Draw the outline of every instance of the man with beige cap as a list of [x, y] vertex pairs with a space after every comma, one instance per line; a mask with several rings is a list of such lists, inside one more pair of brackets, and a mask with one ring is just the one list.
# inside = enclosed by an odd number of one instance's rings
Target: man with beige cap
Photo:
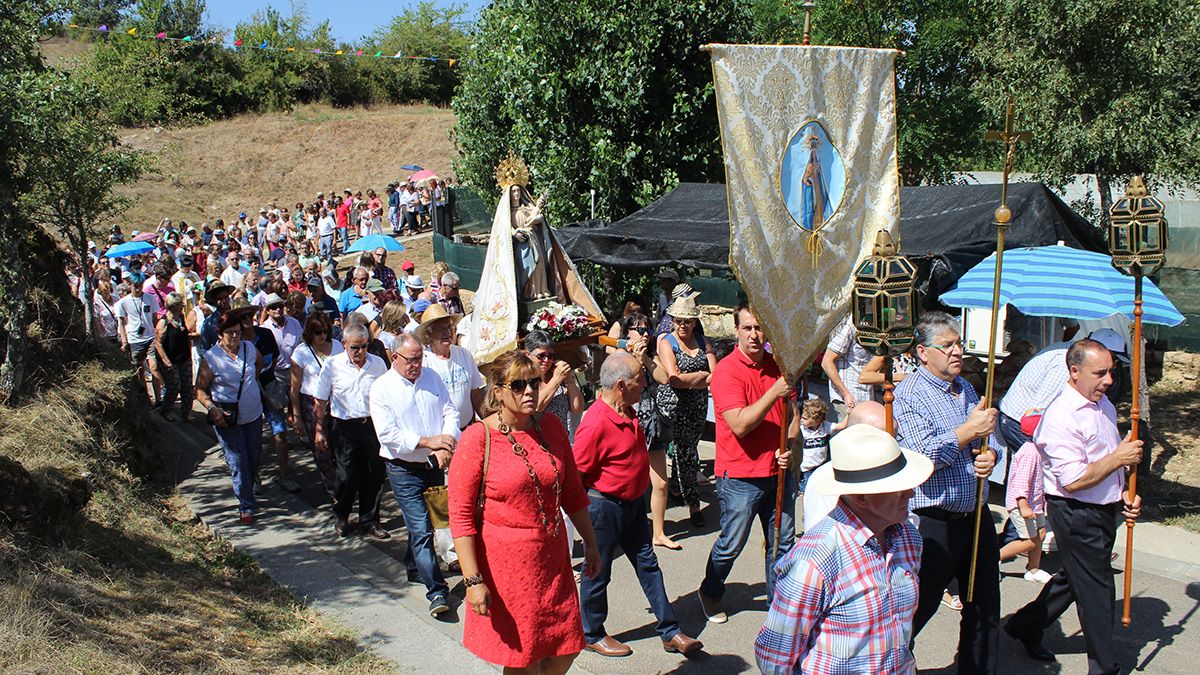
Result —
[[921, 535], [908, 520], [908, 505], [916, 487], [925, 481], [933, 471], [932, 461], [920, 454], [899, 447], [894, 437], [865, 423], [848, 428], [831, 439], [831, 461], [815, 470], [808, 483], [809, 491], [840, 496], [834, 509], [803, 536], [775, 566], [776, 588], [769, 614], [755, 644], [756, 661], [762, 673], [913, 673], [917, 664], [910, 649], [913, 621], [918, 602], [918, 576], [922, 546]]

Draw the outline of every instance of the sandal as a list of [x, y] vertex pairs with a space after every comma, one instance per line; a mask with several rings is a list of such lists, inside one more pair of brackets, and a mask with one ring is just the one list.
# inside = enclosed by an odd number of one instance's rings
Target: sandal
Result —
[[944, 593], [941, 603], [943, 605], [954, 611], [962, 611], [963, 607], [962, 603], [958, 596], [948, 593]]

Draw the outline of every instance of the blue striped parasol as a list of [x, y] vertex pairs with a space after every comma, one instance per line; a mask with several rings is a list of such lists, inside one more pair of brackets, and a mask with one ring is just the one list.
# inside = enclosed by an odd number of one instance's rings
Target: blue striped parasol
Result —
[[[1134, 280], [1113, 267], [1109, 255], [1063, 246], [1042, 247], [1005, 250], [999, 302], [1013, 305], [1026, 315], [1059, 317], [1084, 320], [1100, 319], [1119, 313], [1133, 320]], [[953, 307], [991, 309], [996, 258], [994, 253], [960, 277], [955, 287], [940, 296], [942, 302]], [[1179, 325], [1185, 319], [1150, 279], [1145, 279], [1143, 291], [1143, 320], [1148, 323], [1169, 326]]]

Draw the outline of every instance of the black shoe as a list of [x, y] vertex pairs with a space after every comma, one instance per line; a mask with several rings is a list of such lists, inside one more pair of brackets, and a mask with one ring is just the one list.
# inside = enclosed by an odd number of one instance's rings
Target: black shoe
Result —
[[1042, 645], [1040, 638], [1035, 638], [1017, 633], [1013, 628], [1011, 622], [1005, 624], [1004, 630], [1008, 635], [1021, 643], [1025, 649], [1029, 657], [1036, 661], [1048, 663], [1056, 662], [1056, 656]]
[[431, 601], [429, 610], [431, 617], [436, 617], [450, 610], [448, 602], [445, 598], [440, 596], [435, 598]]
[[690, 521], [692, 525], [699, 527], [704, 527], [707, 523], [706, 519], [701, 511], [695, 511], [690, 516]]
[[351, 530], [347, 519], [335, 515], [334, 524], [335, 533], [340, 537], [345, 537], [350, 534]]

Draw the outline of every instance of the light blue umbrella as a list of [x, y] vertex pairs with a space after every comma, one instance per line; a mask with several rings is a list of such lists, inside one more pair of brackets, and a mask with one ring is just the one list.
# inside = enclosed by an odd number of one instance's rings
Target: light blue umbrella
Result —
[[403, 246], [390, 236], [377, 234], [360, 238], [345, 251], [348, 253], [352, 252], [371, 251], [381, 247], [388, 251], [401, 251], [405, 250]]
[[137, 255], [154, 250], [155, 246], [151, 243], [144, 241], [139, 242], [129, 242], [109, 248], [105, 254], [106, 258], [116, 258]]
[[420, 171], [424, 169], [420, 165], [412, 164], [405, 164], [400, 167], [401, 170], [416, 171]]
[[[1045, 246], [1004, 251], [1000, 303], [1014, 306], [1026, 315], [1059, 317], [1083, 320], [1101, 319], [1119, 313], [1133, 320], [1134, 280], [1113, 267], [1109, 255], [1063, 246]], [[941, 302], [954, 307], [991, 309], [996, 259], [994, 253], [961, 277], [955, 287], [941, 295]], [[1143, 320], [1148, 323], [1169, 326], [1179, 325], [1185, 319], [1150, 279], [1145, 279], [1143, 290]]]

